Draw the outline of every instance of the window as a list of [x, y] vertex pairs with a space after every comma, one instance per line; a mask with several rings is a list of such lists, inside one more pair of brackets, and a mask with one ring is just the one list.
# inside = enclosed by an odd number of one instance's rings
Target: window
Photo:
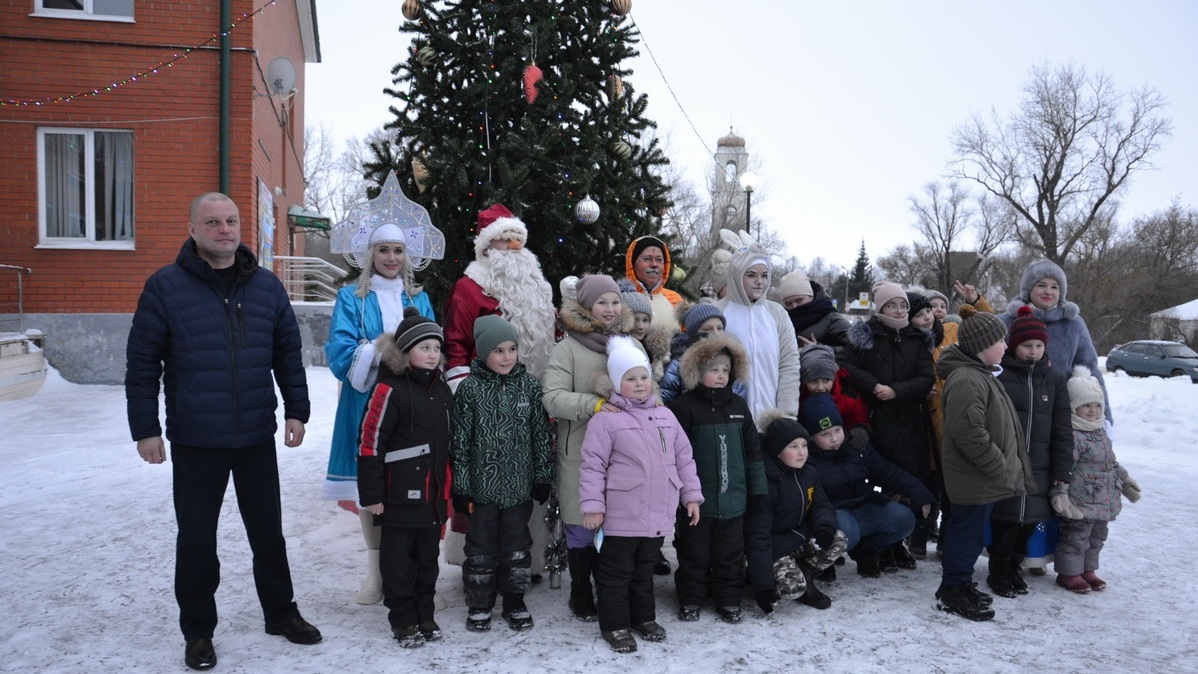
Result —
[[35, 15], [81, 18], [132, 20], [134, 0], [35, 0]]
[[44, 245], [76, 247], [80, 243], [90, 247], [133, 248], [133, 133], [128, 131], [44, 128], [38, 130], [39, 205], [40, 243]]

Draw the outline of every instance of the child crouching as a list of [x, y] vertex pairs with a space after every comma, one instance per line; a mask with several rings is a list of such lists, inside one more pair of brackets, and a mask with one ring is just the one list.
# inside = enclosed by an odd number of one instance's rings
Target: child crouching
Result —
[[360, 505], [375, 516], [375, 524], [382, 526], [379, 562], [385, 606], [389, 609], [388, 619], [399, 645], [410, 649], [441, 638], [441, 630], [433, 618], [441, 528], [446, 521], [450, 487], [449, 426], [452, 395], [440, 372], [441, 349], [444, 339], [440, 327], [410, 307], [393, 335], [383, 334], [375, 341], [382, 357], [377, 382], [369, 400], [361, 428], [358, 462], [358, 484]]
[[698, 524], [702, 495], [689, 440], [672, 412], [655, 397], [648, 359], [629, 337], [622, 335], [609, 338], [607, 369], [613, 391], [606, 401], [622, 411], [597, 413], [589, 422], [581, 448], [580, 499], [584, 527], [592, 531], [602, 526], [604, 537], [595, 541], [599, 551], [595, 566], [600, 633], [615, 652], [635, 652], [637, 645], [632, 629], [649, 641], [663, 641], [667, 633], [656, 621], [652, 573], [666, 534], [674, 529], [674, 514], [680, 503], [685, 505], [690, 524]]
[[1105, 429], [1104, 394], [1100, 384], [1087, 367], [1078, 365], [1067, 384], [1073, 414], [1074, 452], [1075, 461], [1072, 482], [1057, 488], [1054, 500], [1067, 489], [1068, 501], [1078, 510], [1076, 518], [1062, 517], [1055, 557], [1058, 585], [1078, 594], [1083, 594], [1104, 589], [1108, 584], [1095, 574], [1099, 566], [1099, 557], [1108, 535], [1108, 525], [1121, 511], [1120, 493], [1134, 504], [1141, 498], [1140, 486], [1117, 461]]
[[788, 417], [781, 417], [769, 423], [765, 433], [764, 452], [768, 492], [751, 506], [746, 525], [749, 581], [753, 588], [758, 606], [767, 614], [772, 613], [776, 602], [783, 598], [796, 599], [815, 608], [828, 608], [832, 601], [815, 587], [814, 576], [832, 564], [846, 549], [845, 537], [837, 528], [836, 513], [819, 483], [815, 467], [807, 463], [809, 435], [799, 422]]

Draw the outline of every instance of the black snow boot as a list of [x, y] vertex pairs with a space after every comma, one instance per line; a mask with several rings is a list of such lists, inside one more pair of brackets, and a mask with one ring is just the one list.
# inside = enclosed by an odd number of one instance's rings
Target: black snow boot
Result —
[[890, 548], [891, 554], [897, 568], [909, 570], [914, 570], [917, 565], [916, 560], [908, 551], [903, 542], [900, 541]]
[[1011, 556], [991, 555], [988, 561], [988, 574], [986, 578], [986, 583], [993, 593], [1003, 598], [1014, 598], [1018, 594], [1011, 580]]
[[534, 623], [531, 614], [524, 603], [524, 594], [512, 593], [504, 593], [503, 600], [502, 616], [508, 624], [511, 629], [519, 631], [532, 628]]
[[942, 611], [960, 616], [973, 621], [984, 621], [992, 619], [995, 614], [992, 609], [979, 603], [968, 585], [959, 585], [942, 588], [936, 592], [937, 608]]
[[815, 581], [818, 575], [819, 575], [815, 569], [805, 564], [801, 564], [800, 567], [806, 579], [806, 588], [804, 592], [797, 600], [799, 602], [810, 607], [821, 610], [830, 608], [833, 601], [817, 587]]
[[576, 618], [585, 622], [595, 622], [598, 618], [598, 614], [591, 581], [595, 559], [597, 552], [594, 548], [589, 546], [584, 548], [573, 548], [568, 550], [568, 565], [571, 578], [571, 586], [569, 602], [569, 607]]
[[881, 576], [881, 569], [878, 559], [877, 550], [871, 546], [864, 544], [859, 544], [848, 553], [850, 558], [856, 562], [858, 572], [861, 576], [869, 578], [877, 578]]

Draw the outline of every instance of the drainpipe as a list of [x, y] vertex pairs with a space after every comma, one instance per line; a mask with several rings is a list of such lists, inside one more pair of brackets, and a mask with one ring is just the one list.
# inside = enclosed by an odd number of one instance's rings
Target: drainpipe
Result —
[[219, 110], [219, 192], [229, 195], [229, 152], [230, 118], [229, 104], [230, 94], [230, 72], [231, 46], [229, 26], [231, 19], [231, 0], [220, 0], [220, 35]]

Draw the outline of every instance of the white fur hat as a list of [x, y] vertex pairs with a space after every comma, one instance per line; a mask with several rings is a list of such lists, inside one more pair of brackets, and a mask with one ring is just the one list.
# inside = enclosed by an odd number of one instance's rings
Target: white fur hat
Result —
[[527, 243], [528, 231], [526, 225], [501, 204], [495, 204], [478, 214], [477, 225], [477, 233], [474, 245], [476, 259], [482, 258], [484, 251], [490, 247], [491, 242], [500, 239], [512, 239], [518, 241], [522, 247]]

